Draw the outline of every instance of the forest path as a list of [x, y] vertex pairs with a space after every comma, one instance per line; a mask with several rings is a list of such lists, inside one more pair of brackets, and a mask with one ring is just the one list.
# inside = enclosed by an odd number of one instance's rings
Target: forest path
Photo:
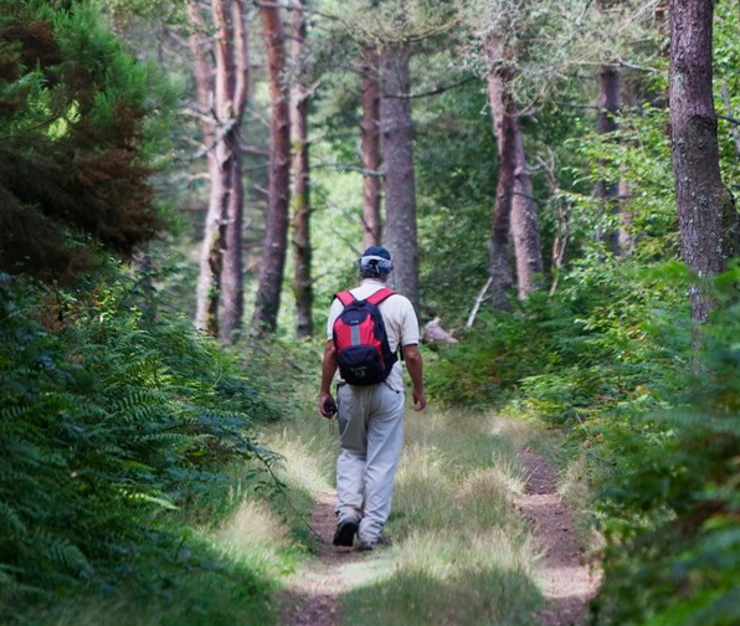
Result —
[[334, 508], [336, 493], [332, 491], [321, 492], [318, 498], [310, 520], [310, 527], [321, 539], [316, 555], [317, 559], [311, 566], [295, 575], [283, 597], [284, 605], [281, 622], [285, 626], [338, 626], [341, 622], [341, 609], [338, 597], [351, 588], [343, 568], [345, 564], [357, 562], [362, 556], [349, 548], [338, 548], [331, 545], [336, 524]]
[[544, 583], [544, 595], [549, 605], [538, 613], [541, 626], [565, 626], [582, 623], [585, 617], [587, 605], [597, 592], [601, 575], [583, 562], [575, 531], [571, 512], [557, 491], [558, 483], [557, 471], [544, 459], [529, 449], [522, 449], [516, 453], [528, 476], [524, 494], [515, 498], [515, 506], [532, 527], [535, 539], [544, 552], [544, 561], [541, 566]]
[[282, 597], [281, 626], [339, 626], [343, 624], [366, 626], [466, 626], [474, 624], [537, 624], [544, 626], [569, 626], [583, 623], [588, 602], [598, 589], [599, 578], [583, 560], [573, 523], [574, 515], [558, 493], [558, 473], [551, 464], [528, 447], [535, 439], [548, 447], [552, 436], [537, 426], [506, 418], [461, 416], [455, 412], [432, 411], [424, 416], [408, 414], [406, 446], [397, 476], [393, 519], [389, 526], [395, 543], [391, 548], [364, 553], [333, 546], [336, 493], [325, 487], [314, 492], [315, 505], [309, 521], [312, 531], [321, 538], [312, 561], [290, 577]]

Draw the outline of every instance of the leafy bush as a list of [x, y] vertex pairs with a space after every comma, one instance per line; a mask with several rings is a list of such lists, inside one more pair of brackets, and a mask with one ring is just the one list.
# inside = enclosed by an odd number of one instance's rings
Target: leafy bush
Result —
[[250, 433], [256, 420], [277, 418], [278, 408], [260, 392], [257, 378], [246, 373], [235, 359], [210, 340], [196, 334], [187, 319], [148, 320], [137, 307], [133, 283], [114, 272], [102, 283], [75, 291], [60, 291], [0, 274], [0, 384], [2, 391], [0, 460], [0, 600], [7, 610], [20, 594], [63, 592], [86, 582], [109, 587], [124, 565], [135, 574], [133, 564], [146, 544], [181, 542], [172, 527], [174, 512], [206, 491], [221, 489], [228, 481], [222, 469], [235, 458], [254, 460], [253, 473], [260, 464], [272, 464], [276, 457], [258, 444]]
[[740, 621], [740, 467], [738, 456], [740, 445], [740, 313], [739, 295], [740, 265], [717, 279], [713, 289], [720, 307], [706, 326], [694, 332], [701, 349], [694, 354], [692, 367], [675, 372], [678, 390], [667, 407], [636, 418], [630, 453], [619, 475], [605, 484], [603, 508], [611, 538], [605, 562], [607, 576], [603, 592], [596, 605], [598, 624], [695, 625], [729, 626]]

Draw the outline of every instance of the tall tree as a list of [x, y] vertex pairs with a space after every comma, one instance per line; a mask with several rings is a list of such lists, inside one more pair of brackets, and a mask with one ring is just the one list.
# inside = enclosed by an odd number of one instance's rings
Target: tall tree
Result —
[[232, 0], [231, 15], [233, 22], [234, 81], [231, 89], [233, 94], [232, 111], [232, 126], [224, 137], [230, 151], [230, 159], [228, 163], [230, 191], [227, 205], [225, 243], [221, 285], [223, 296], [222, 317], [219, 329], [219, 338], [224, 341], [234, 341], [243, 321], [244, 308], [243, 215], [244, 195], [240, 131], [248, 99], [249, 77], [249, 56], [247, 27], [244, 20], [245, 14], [244, 0]]
[[538, 288], [538, 278], [544, 271], [543, 257], [540, 239], [537, 206], [534, 199], [532, 183], [525, 155], [523, 136], [518, 118], [519, 114], [514, 99], [508, 105], [512, 107], [513, 127], [516, 164], [513, 195], [511, 201], [511, 230], [514, 246], [516, 262], [518, 295], [520, 299], [525, 299], [527, 295]]
[[276, 329], [286, 257], [289, 219], [291, 146], [290, 141], [290, 113], [289, 98], [283, 80], [286, 70], [285, 36], [279, 6], [272, 4], [262, 4], [259, 9], [262, 22], [268, 63], [271, 107], [270, 136], [270, 163], [268, 193], [268, 213], [261, 268], [252, 326], [259, 333], [271, 332]]
[[293, 150], [293, 239], [294, 284], [293, 288], [296, 304], [296, 337], [307, 337], [313, 334], [312, 304], [313, 298], [311, 271], [310, 208], [310, 178], [308, 125], [309, 91], [303, 78], [305, 67], [305, 49], [307, 33], [307, 14], [301, 10], [305, 5], [305, 0], [295, 0], [296, 9], [292, 11], [291, 31], [292, 39], [291, 54], [295, 77], [291, 87], [291, 130]]
[[408, 45], [402, 41], [385, 44], [381, 57], [382, 95], [381, 100], [381, 119], [382, 149], [385, 179], [386, 217], [386, 245], [392, 252], [396, 268], [394, 274], [396, 288], [410, 299], [417, 308], [419, 303], [418, 280], [418, 254], [413, 143], [413, 127], [410, 94], [411, 83], [409, 66], [410, 52]]
[[[512, 287], [512, 278], [509, 260], [509, 248], [513, 197], [516, 184], [517, 154], [517, 112], [510, 89], [514, 73], [513, 67], [508, 63], [499, 62], [487, 75], [488, 96], [491, 110], [494, 133], [497, 139], [498, 163], [498, 180], [493, 215], [490, 248], [490, 267], [492, 302], [494, 308], [501, 310], [509, 309], [508, 294]], [[502, 59], [502, 51], [501, 39], [492, 34], [486, 43], [486, 55], [490, 60]]]
[[[211, 0], [211, 15], [215, 33], [213, 44], [214, 68], [208, 62], [210, 43], [205, 35], [206, 29], [200, 5], [196, 0], [189, 2], [189, 13], [194, 31], [189, 40], [194, 59], [197, 100], [203, 125], [203, 133], [207, 151], [210, 180], [210, 196], [200, 257], [200, 271], [197, 291], [196, 326], [229, 341], [240, 324], [243, 311], [242, 262], [242, 225], [243, 197], [239, 132], [247, 102], [249, 70], [247, 37], [244, 22], [243, 0]], [[219, 307], [223, 303], [223, 323], [219, 325]]]
[[363, 175], [363, 243], [365, 248], [375, 245], [380, 245], [382, 240], [381, 203], [381, 179], [379, 172], [382, 165], [379, 127], [380, 121], [380, 108], [379, 57], [376, 47], [372, 45], [365, 45], [362, 49], [362, 97], [361, 144]]
[[[621, 83], [618, 69], [613, 64], [605, 64], [600, 67], [597, 78], [598, 85], [596, 130], [599, 135], [607, 135], [615, 132], [618, 128], [616, 119], [616, 115], [621, 104]], [[601, 179], [596, 182], [595, 195], [604, 212], [618, 212], [619, 182]], [[596, 237], [599, 241], [606, 235], [612, 254], [619, 255], [619, 234], [618, 229], [605, 234], [597, 231]], [[601, 160], [600, 165], [605, 168], [606, 164]]]
[[[712, 34], [713, 0], [670, 0], [671, 40], [669, 66], [669, 91], [672, 155], [683, 255], [689, 267], [702, 278], [723, 271], [729, 258], [737, 254], [740, 237], [740, 224], [732, 196], [721, 180], [717, 136], [717, 121], [712, 92]], [[696, 286], [691, 293], [692, 317], [704, 322], [713, 305], [708, 297]]]
[[[510, 226], [515, 256], [518, 297], [522, 300], [539, 287], [538, 276], [544, 272], [544, 265], [540, 239], [537, 207], [533, 195], [533, 189], [525, 152], [523, 135], [519, 119], [519, 111], [514, 92], [514, 80], [517, 75], [517, 58], [526, 46], [532, 46], [533, 36], [528, 33], [526, 10], [502, 1], [490, 4], [487, 8], [488, 24], [484, 45], [486, 64], [489, 68], [488, 89], [495, 134], [498, 144], [504, 143], [505, 139], [501, 134], [504, 129], [513, 133], [514, 148], [513, 187], [509, 194], [511, 207]], [[513, 24], [524, 24], [522, 33], [513, 33]], [[508, 163], [499, 163], [506, 170], [512, 165]], [[500, 115], [509, 115], [510, 120], [501, 120]], [[499, 150], [499, 156], [510, 152]], [[499, 178], [506, 180], [507, 175]]]

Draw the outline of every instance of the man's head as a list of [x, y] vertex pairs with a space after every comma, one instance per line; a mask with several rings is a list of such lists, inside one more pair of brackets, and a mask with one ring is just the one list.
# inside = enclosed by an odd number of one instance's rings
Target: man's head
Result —
[[381, 246], [371, 246], [364, 252], [357, 265], [358, 266], [361, 278], [375, 278], [385, 281], [394, 267], [391, 258], [390, 252], [385, 248]]

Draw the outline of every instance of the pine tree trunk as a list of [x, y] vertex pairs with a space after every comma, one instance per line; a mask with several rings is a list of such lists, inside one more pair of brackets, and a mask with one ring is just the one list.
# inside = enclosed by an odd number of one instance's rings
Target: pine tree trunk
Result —
[[[493, 74], [489, 76], [488, 83], [489, 97], [493, 118], [494, 131], [499, 148], [506, 141], [502, 134], [504, 130], [512, 133], [515, 160], [512, 179], [513, 188], [507, 191], [506, 196], [510, 207], [509, 220], [515, 255], [518, 298], [522, 300], [526, 299], [527, 295], [539, 288], [544, 268], [542, 249], [540, 239], [537, 209], [533, 196], [533, 190], [525, 153], [523, 138], [518, 119], [518, 109], [510, 93], [509, 83], [513, 78], [514, 68], [504, 67], [499, 75]], [[497, 37], [492, 36], [487, 45], [487, 54], [491, 60], [502, 60], [507, 54]], [[507, 282], [511, 285], [511, 271], [503, 282], [492, 281], [495, 289]], [[499, 182], [509, 180], [509, 172], [499, 177]], [[503, 120], [503, 115], [507, 115], [511, 119]], [[504, 167], [508, 168], [510, 164], [506, 163]], [[497, 199], [501, 196], [498, 190]]]
[[408, 297], [417, 309], [419, 304], [418, 281], [418, 252], [413, 151], [413, 131], [410, 92], [409, 50], [404, 44], [392, 43], [383, 52], [381, 60], [382, 84], [381, 117], [382, 148], [385, 177], [386, 211], [386, 244], [392, 254], [395, 267], [394, 274], [395, 287], [399, 292]]
[[231, 43], [234, 80], [230, 82], [232, 98], [230, 128], [223, 139], [230, 155], [228, 166], [230, 193], [227, 207], [225, 244], [221, 283], [223, 300], [222, 305], [222, 315], [219, 327], [219, 338], [223, 341], [232, 342], [236, 340], [238, 331], [241, 327], [244, 312], [243, 255], [243, 212], [244, 196], [242, 174], [242, 158], [240, 136], [240, 131], [248, 99], [249, 77], [249, 56], [247, 30], [245, 22], [244, 0], [231, 0], [231, 15], [225, 14], [223, 18], [232, 20], [232, 33]]
[[[313, 296], [311, 274], [310, 215], [310, 178], [308, 128], [308, 116], [309, 98], [308, 91], [300, 76], [305, 54], [304, 50], [307, 33], [306, 13], [294, 9], [292, 16], [292, 52], [293, 66], [298, 69], [298, 75], [291, 89], [291, 128], [293, 151], [293, 231], [294, 293], [296, 304], [296, 337], [310, 337], [314, 331], [312, 315]], [[299, 7], [304, 4], [304, 0], [295, 0]]]
[[[503, 64], [489, 74], [487, 82], [494, 134], [497, 140], [498, 161], [498, 178], [495, 203], [493, 209], [492, 231], [490, 245], [490, 266], [492, 302], [495, 309], [504, 310], [510, 308], [508, 295], [512, 288], [512, 277], [509, 259], [509, 244], [513, 198], [516, 182], [517, 156], [517, 111], [509, 90], [509, 83], [513, 76], [513, 69]], [[492, 37], [487, 44], [487, 52], [490, 58], [499, 58], [498, 41]]]
[[282, 82], [286, 66], [284, 32], [279, 7], [262, 5], [259, 10], [263, 25], [270, 81], [269, 89], [271, 102], [270, 163], [268, 194], [268, 213], [261, 268], [252, 326], [260, 335], [276, 329], [286, 257], [289, 219], [290, 183], [290, 123], [289, 98]]
[[[619, 71], [611, 65], [602, 65], [598, 74], [597, 117], [596, 129], [599, 136], [615, 132], [618, 127], [615, 116], [621, 105], [621, 84]], [[620, 192], [620, 181], [609, 181], [601, 179], [596, 184], [595, 195], [601, 206], [601, 210], [605, 213], [620, 214], [619, 198]], [[605, 234], [597, 230], [596, 237], [597, 241], [605, 238], [613, 255], [621, 255], [620, 240], [622, 236], [621, 229], [617, 228]], [[606, 163], [602, 161], [601, 166], [606, 167]]]
[[[215, 37], [213, 43], [214, 71], [208, 61], [209, 43], [204, 34], [206, 29], [198, 2], [189, 3], [188, 10], [195, 31], [189, 40], [193, 54], [198, 105], [205, 121], [212, 115], [213, 122], [203, 121], [204, 142], [208, 148], [208, 162], [210, 181], [210, 196], [200, 257], [200, 270], [197, 291], [196, 326], [225, 340], [231, 340], [240, 324], [243, 311], [242, 262], [242, 213], [243, 199], [239, 134], [247, 97], [248, 67], [246, 32], [243, 22], [243, 0], [213, 0], [211, 6]], [[219, 308], [223, 305], [223, 320], [219, 325]]]
[[540, 240], [537, 207], [533, 197], [533, 189], [525, 156], [522, 133], [518, 120], [518, 110], [512, 101], [509, 106], [513, 107], [513, 127], [516, 156], [514, 191], [511, 201], [511, 232], [514, 244], [517, 274], [518, 298], [524, 300], [532, 292], [539, 288], [544, 270], [543, 257]]
[[364, 171], [363, 180], [363, 243], [365, 248], [375, 245], [380, 245], [382, 240], [382, 226], [380, 210], [381, 196], [381, 179], [379, 173], [381, 166], [380, 136], [379, 127], [380, 110], [379, 57], [374, 46], [364, 46], [362, 53], [363, 57], [362, 70], [362, 106], [361, 139], [362, 162]]
[[[211, 193], [205, 219], [203, 241], [201, 246], [199, 276], [197, 290], [195, 326], [215, 336], [218, 330], [218, 309], [220, 297], [220, 257], [222, 245], [220, 226], [221, 216], [220, 212], [221, 204], [214, 201], [213, 185], [218, 185], [219, 177], [215, 151], [209, 149], [207, 156]], [[189, 42], [193, 58], [197, 100], [200, 114], [206, 118], [211, 112], [214, 94], [213, 71], [208, 60], [211, 43], [206, 33], [206, 28], [200, 6], [197, 0], [190, 0], [188, 7], [193, 32], [189, 38]], [[207, 147], [213, 146], [215, 133], [213, 123], [202, 121], [203, 144]]]
[[[721, 181], [717, 137], [717, 121], [712, 92], [712, 30], [713, 2], [709, 0], [670, 0], [671, 40], [669, 67], [669, 92], [672, 154], [683, 255], [688, 266], [702, 278], [724, 270], [728, 259], [737, 254], [740, 231], [737, 212], [731, 194]], [[705, 321], [714, 304], [697, 286], [691, 292], [692, 317], [700, 321]]]

